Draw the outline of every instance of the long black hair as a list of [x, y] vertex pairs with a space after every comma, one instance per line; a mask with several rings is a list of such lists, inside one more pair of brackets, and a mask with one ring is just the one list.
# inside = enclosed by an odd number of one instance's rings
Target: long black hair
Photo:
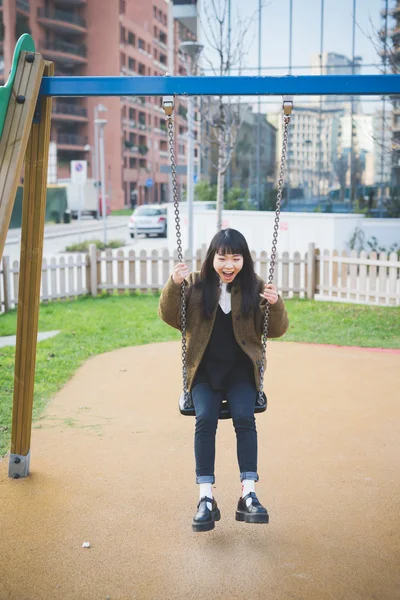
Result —
[[241, 288], [242, 296], [242, 312], [244, 316], [248, 316], [255, 305], [258, 298], [257, 291], [257, 280], [254, 268], [254, 264], [245, 237], [237, 230], [228, 228], [220, 231], [213, 237], [209, 246], [206, 257], [201, 269], [199, 286], [202, 290], [203, 306], [203, 312], [205, 317], [209, 318], [212, 314], [217, 301], [217, 293], [219, 281], [219, 277], [213, 266], [215, 253], [238, 255], [243, 256], [243, 266], [240, 272], [237, 274], [233, 283], [228, 285], [228, 289], [239, 284]]

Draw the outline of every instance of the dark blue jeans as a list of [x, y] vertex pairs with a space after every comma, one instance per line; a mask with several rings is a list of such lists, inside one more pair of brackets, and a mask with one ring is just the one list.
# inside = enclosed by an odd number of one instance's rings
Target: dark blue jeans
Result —
[[257, 391], [253, 383], [245, 381], [235, 384], [224, 392], [220, 391], [215, 391], [206, 383], [197, 383], [192, 390], [192, 396], [196, 412], [195, 439], [196, 483], [215, 483], [214, 469], [215, 459], [215, 442], [220, 406], [223, 399], [228, 400], [237, 439], [237, 456], [240, 472], [240, 480], [248, 479], [258, 481], [257, 466], [257, 435], [254, 412]]

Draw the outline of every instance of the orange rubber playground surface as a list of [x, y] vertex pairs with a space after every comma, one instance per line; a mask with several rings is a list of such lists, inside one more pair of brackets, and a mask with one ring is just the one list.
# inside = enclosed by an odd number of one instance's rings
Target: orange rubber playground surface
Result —
[[257, 416], [260, 479], [256, 492], [271, 514], [269, 526], [235, 522], [235, 510], [240, 491], [234, 430], [231, 421], [221, 421], [218, 427], [215, 496], [221, 511], [221, 519], [211, 533], [192, 533], [191, 522], [199, 496], [194, 474], [193, 437], [194, 419], [181, 417], [176, 406], [181, 384], [180, 343], [170, 342], [120, 350], [88, 360], [50, 403], [43, 418], [34, 424], [31, 448], [31, 476], [16, 481], [7, 477], [7, 456], [0, 464], [0, 600], [305, 600], [400, 600], [400, 351], [385, 351], [279, 342], [269, 343], [269, 361], [265, 387], [269, 402], [267, 412]]

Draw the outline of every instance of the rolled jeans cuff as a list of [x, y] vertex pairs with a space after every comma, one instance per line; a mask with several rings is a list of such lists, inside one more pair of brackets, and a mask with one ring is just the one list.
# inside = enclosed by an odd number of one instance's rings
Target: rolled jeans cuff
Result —
[[210, 483], [213, 484], [215, 483], [215, 476], [207, 475], [203, 475], [205, 476], [196, 476], [196, 484]]
[[258, 474], [255, 472], [241, 472], [240, 475], [240, 479], [241, 483], [243, 480], [249, 480], [253, 481], [258, 482], [259, 478]]

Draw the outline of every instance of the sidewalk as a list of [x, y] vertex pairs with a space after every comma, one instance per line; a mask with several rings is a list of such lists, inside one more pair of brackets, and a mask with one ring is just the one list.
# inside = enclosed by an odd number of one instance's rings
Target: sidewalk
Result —
[[[394, 600], [399, 597], [400, 499], [399, 457], [400, 405], [398, 401], [400, 355], [281, 342], [270, 342], [266, 387], [269, 403], [267, 412], [257, 416], [259, 440], [259, 498], [270, 510], [270, 525], [251, 525], [235, 521], [235, 510], [240, 491], [233, 422], [223, 420], [218, 427], [215, 494], [222, 516], [214, 531], [197, 535], [190, 530], [198, 499], [194, 472], [193, 441], [194, 419], [180, 416], [176, 405], [181, 387], [180, 343], [171, 342], [119, 350], [89, 360], [51, 402], [44, 418], [34, 425], [31, 452], [31, 476], [21, 481], [7, 478], [7, 458], [0, 463], [0, 600], [352, 600]], [[83, 542], [90, 542], [91, 548], [82, 548]]]
[[[96, 231], [102, 232], [104, 228], [103, 221], [94, 219], [84, 218], [80, 223], [77, 221], [73, 221], [69, 224], [45, 224], [44, 239], [52, 239], [60, 237], [86, 233], [90, 233]], [[109, 216], [107, 219], [107, 230], [119, 228], [124, 226], [128, 226], [128, 216]], [[21, 236], [21, 228], [16, 229], [10, 229], [6, 241], [6, 245], [11, 244], [19, 244]]]

